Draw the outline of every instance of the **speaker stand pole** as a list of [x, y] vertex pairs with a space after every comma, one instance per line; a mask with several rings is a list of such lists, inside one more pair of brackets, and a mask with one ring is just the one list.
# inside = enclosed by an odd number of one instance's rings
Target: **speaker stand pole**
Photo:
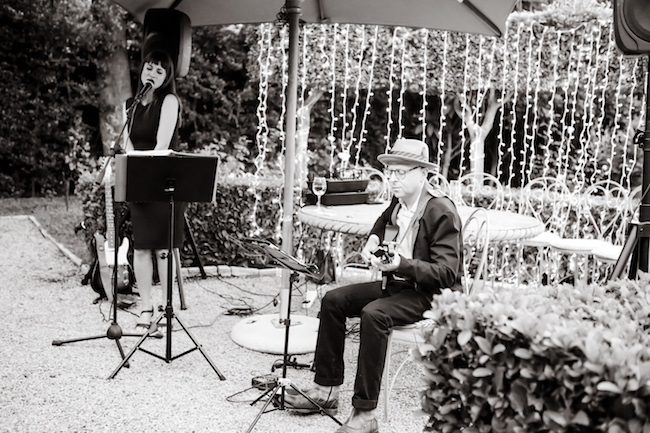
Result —
[[[650, 195], [648, 195], [648, 188], [650, 184], [650, 100], [646, 99], [646, 116], [645, 131], [643, 134], [643, 166], [642, 189], [642, 197], [639, 212], [639, 221], [633, 224], [623, 249], [609, 279], [616, 279], [620, 278], [629, 259], [632, 257], [632, 262], [630, 263], [629, 278], [636, 278], [637, 269], [647, 273], [649, 268], [650, 242]], [[650, 74], [646, 74], [648, 82], [647, 83], [650, 87]], [[650, 55], [648, 60], [650, 63]]]

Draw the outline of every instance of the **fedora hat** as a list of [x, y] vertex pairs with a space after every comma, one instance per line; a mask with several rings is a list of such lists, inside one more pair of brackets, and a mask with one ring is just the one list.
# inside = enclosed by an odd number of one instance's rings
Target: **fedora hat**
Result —
[[412, 139], [405, 139], [401, 138], [396, 140], [391, 149], [376, 158], [385, 166], [393, 164], [402, 164], [412, 166], [418, 166], [426, 168], [429, 172], [437, 173], [439, 169], [438, 165], [429, 161], [429, 149], [427, 144], [420, 140]]

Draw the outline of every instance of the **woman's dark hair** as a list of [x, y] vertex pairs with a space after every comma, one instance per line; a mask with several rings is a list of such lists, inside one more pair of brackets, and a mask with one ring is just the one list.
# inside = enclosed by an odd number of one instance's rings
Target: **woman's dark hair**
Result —
[[[166, 77], [164, 83], [159, 88], [154, 91], [154, 96], [156, 97], [170, 93], [178, 96], [176, 92], [174, 64], [170, 56], [166, 52], [157, 50], [158, 51], [152, 51], [146, 55], [142, 62], [140, 73], [141, 74], [145, 64], [150, 63], [162, 66], [166, 72]], [[140, 79], [138, 79], [138, 92], [142, 87], [143, 85]]]
[[[150, 63], [162, 66], [166, 72], [166, 78], [162, 85], [154, 91], [153, 96], [156, 98], [169, 94], [175, 95], [179, 104], [179, 109], [178, 126], [180, 127], [182, 121], [180, 115], [182, 112], [181, 100], [176, 91], [174, 63], [169, 55], [163, 51], [155, 50], [147, 54], [143, 60], [140, 70], [140, 76], [146, 63]], [[143, 86], [143, 85], [140, 79], [138, 79], [138, 94]]]

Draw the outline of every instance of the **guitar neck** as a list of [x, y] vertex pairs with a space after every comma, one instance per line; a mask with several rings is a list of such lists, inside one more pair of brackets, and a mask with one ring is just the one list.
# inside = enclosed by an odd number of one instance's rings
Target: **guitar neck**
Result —
[[111, 187], [108, 177], [104, 180], [105, 194], [105, 199], [106, 221], [106, 236], [107, 244], [109, 249], [115, 249], [115, 233], [114, 214], [112, 194]]

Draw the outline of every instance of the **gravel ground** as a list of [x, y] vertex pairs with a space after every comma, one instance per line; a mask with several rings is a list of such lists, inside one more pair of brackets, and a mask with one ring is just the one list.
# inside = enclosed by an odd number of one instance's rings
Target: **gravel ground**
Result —
[[[221, 381], [198, 350], [167, 363], [141, 351], [134, 352], [129, 368], [122, 368], [114, 379], [107, 379], [120, 363], [120, 356], [114, 341], [104, 338], [53, 347], [52, 341], [107, 334], [110, 306], [105, 302], [93, 305], [96, 295], [91, 288], [80, 284], [83, 272], [46, 237], [29, 218], [22, 217], [0, 217], [0, 273], [3, 283], [0, 292], [0, 312], [8, 329], [0, 335], [0, 432], [246, 432], [262, 407], [263, 403], [249, 404], [261, 394], [257, 389], [250, 389], [251, 378], [271, 373], [271, 366], [281, 356], [261, 353], [237, 346], [230, 338], [230, 329], [243, 318], [225, 314], [230, 308], [248, 305], [261, 309], [258, 314], [276, 314], [277, 308], [270, 304], [282, 282], [278, 276], [186, 278], [183, 285], [188, 309], [183, 311], [176, 304], [175, 311], [227, 380]], [[408, 362], [392, 392], [391, 421], [380, 420], [380, 432], [385, 433], [421, 432], [427, 417], [415, 414], [419, 406], [418, 391], [423, 386], [420, 366]], [[325, 415], [298, 416], [286, 411], [273, 410], [262, 415], [253, 430], [270, 433], [334, 432], [338, 426]], [[358, 343], [351, 337], [346, 346], [347, 378], [342, 388], [339, 419], [344, 420], [351, 409], [352, 383]], [[125, 333], [132, 331], [139, 306], [135, 305], [128, 310], [118, 310], [118, 320]], [[194, 346], [183, 330], [172, 333], [174, 356]], [[286, 376], [298, 386], [309, 386], [313, 376], [310, 371], [290, 368]], [[166, 339], [148, 338], [142, 347], [164, 356]], [[319, 309], [317, 302], [308, 310], [297, 307], [296, 313], [315, 317]], [[123, 337], [120, 341], [127, 352], [136, 344], [137, 338]], [[403, 351], [392, 358], [393, 370], [406, 355]], [[299, 362], [310, 363], [314, 355], [297, 356]]]

